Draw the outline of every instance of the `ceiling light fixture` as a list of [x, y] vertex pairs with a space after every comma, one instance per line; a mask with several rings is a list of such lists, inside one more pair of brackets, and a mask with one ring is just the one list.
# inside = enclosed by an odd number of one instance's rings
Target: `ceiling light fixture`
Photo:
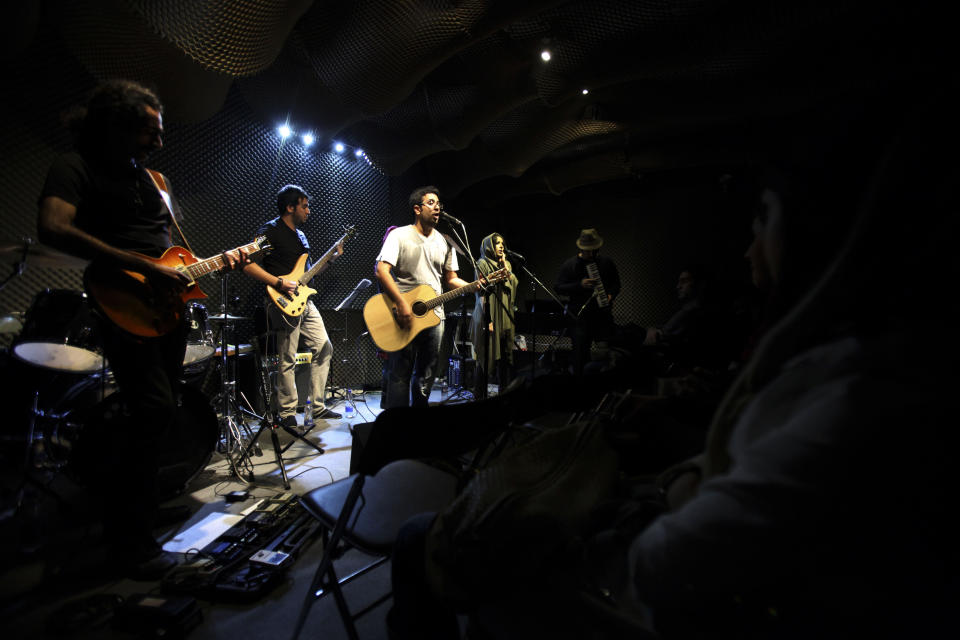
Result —
[[278, 132], [282, 139], [285, 139], [292, 135], [292, 131], [288, 125], [285, 124], [278, 127]]
[[543, 51], [542, 49], [540, 56], [543, 61], [546, 62], [550, 61], [552, 56], [551, 55], [550, 51], [546, 49], [544, 49]]
[[307, 133], [302, 136], [303, 145], [309, 146], [313, 144], [315, 140], [314, 136], [310, 133]]

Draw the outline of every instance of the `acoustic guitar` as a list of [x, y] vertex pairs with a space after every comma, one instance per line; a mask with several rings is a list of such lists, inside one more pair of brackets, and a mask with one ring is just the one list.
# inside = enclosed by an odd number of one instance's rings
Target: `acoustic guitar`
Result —
[[[178, 270], [189, 278], [190, 282], [182, 293], [167, 294], [155, 289], [144, 274], [95, 261], [89, 265], [84, 274], [84, 286], [90, 298], [103, 314], [118, 327], [134, 335], [145, 337], [157, 337], [168, 334], [182, 322], [186, 301], [193, 299], [202, 299], [208, 297], [195, 282], [201, 277], [222, 270], [226, 266], [222, 254], [205, 259], [198, 259], [184, 247], [175, 246], [166, 250], [160, 258], [142, 257], [153, 263]], [[264, 235], [249, 243], [231, 251], [245, 250], [250, 255], [270, 247]]]
[[[377, 347], [386, 352], [394, 352], [404, 348], [423, 330], [438, 325], [441, 319], [432, 311], [435, 307], [461, 295], [473, 292], [481, 288], [481, 281], [477, 280], [471, 283], [439, 295], [428, 285], [420, 285], [400, 295], [412, 306], [413, 315], [410, 326], [402, 329], [396, 319], [396, 305], [390, 297], [381, 293], [370, 298], [364, 306], [363, 315], [368, 330]], [[486, 276], [486, 285], [495, 284], [510, 277], [510, 272], [506, 269], [501, 269]]]
[[329, 261], [333, 256], [338, 246], [355, 235], [356, 231], [353, 225], [343, 227], [345, 232], [331, 247], [310, 269], [304, 272], [306, 262], [308, 254], [302, 254], [297, 260], [292, 271], [288, 274], [281, 277], [285, 280], [295, 280], [297, 285], [293, 293], [287, 293], [279, 291], [272, 286], [267, 285], [267, 295], [282, 312], [292, 317], [298, 317], [305, 311], [309, 296], [315, 294], [316, 290], [307, 286], [312, 279]]

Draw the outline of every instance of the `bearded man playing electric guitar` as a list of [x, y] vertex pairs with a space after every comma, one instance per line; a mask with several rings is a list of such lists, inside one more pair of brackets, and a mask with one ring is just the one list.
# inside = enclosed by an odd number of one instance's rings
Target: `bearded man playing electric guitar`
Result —
[[[262, 263], [252, 262], [244, 267], [244, 273], [268, 286], [267, 317], [270, 329], [277, 331], [277, 350], [279, 357], [279, 371], [276, 398], [278, 414], [282, 427], [297, 428], [296, 411], [298, 400], [295, 372], [297, 351], [302, 336], [305, 348], [312, 354], [310, 365], [311, 392], [314, 419], [340, 419], [341, 415], [325, 406], [325, 392], [333, 351], [322, 317], [311, 299], [301, 305], [290, 302], [296, 311], [286, 304], [290, 301], [302, 299], [306, 284], [291, 276], [303, 254], [309, 255], [310, 246], [305, 234], [301, 229], [310, 215], [309, 195], [298, 185], [286, 185], [277, 194], [277, 217], [264, 224], [256, 233], [266, 237], [273, 249], [262, 258]], [[343, 252], [343, 239], [332, 249], [323, 265], [316, 272], [322, 271]]]
[[[143, 306], [168, 307], [175, 321], [166, 323], [162, 331], [133, 334], [105, 319], [99, 324], [104, 353], [126, 403], [129, 420], [111, 423], [102, 463], [106, 471], [92, 481], [91, 489], [103, 502], [104, 537], [109, 547], [110, 565], [134, 579], [157, 579], [177, 563], [174, 556], [164, 553], [151, 532], [158, 520], [186, 519], [190, 513], [157, 510], [158, 445], [166, 437], [175, 420], [187, 331], [181, 295], [195, 285], [185, 272], [155, 260], [172, 247], [172, 215], [180, 211], [171, 197], [168, 180], [142, 166], [148, 155], [162, 147], [162, 105], [154, 93], [132, 81], [114, 80], [98, 85], [85, 107], [73, 114], [71, 124], [77, 135], [77, 150], [59, 156], [50, 167], [39, 201], [38, 232], [42, 242], [91, 261], [87, 276], [95, 267], [111, 272], [132, 274], [149, 293]], [[245, 251], [228, 252], [215, 259], [219, 268], [232, 268], [248, 261]]]
[[[431, 185], [413, 190], [408, 202], [415, 216], [413, 223], [393, 230], [388, 234], [377, 258], [376, 276], [384, 293], [395, 305], [395, 319], [400, 328], [409, 328], [414, 321], [414, 313], [411, 303], [401, 294], [411, 291], [420, 285], [429, 285], [439, 297], [445, 287], [470, 287], [471, 283], [466, 282], [457, 275], [458, 264], [455, 251], [435, 228], [440, 218], [441, 206], [437, 188]], [[439, 324], [422, 330], [404, 347], [389, 354], [387, 399], [387, 407], [416, 406], [427, 406], [437, 367], [444, 317], [442, 305], [437, 305], [426, 313], [436, 313], [440, 320]]]

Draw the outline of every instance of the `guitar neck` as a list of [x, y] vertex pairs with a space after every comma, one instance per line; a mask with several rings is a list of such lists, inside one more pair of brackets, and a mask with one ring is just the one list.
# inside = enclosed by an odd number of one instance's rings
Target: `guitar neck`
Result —
[[480, 288], [480, 284], [478, 280], [440, 295], [430, 300], [425, 302], [426, 307], [429, 309], [445, 303], [459, 296], [474, 292]]
[[347, 235], [346, 234], [335, 242], [331, 248], [312, 265], [297, 281], [302, 285], [307, 285], [312, 279], [326, 264], [333, 256], [336, 248], [346, 239]]
[[[226, 265], [222, 255], [218, 255], [198, 261], [184, 267], [191, 280], [195, 280], [202, 276], [218, 271], [222, 270]], [[259, 246], [257, 242], [253, 242], [236, 249], [236, 251], [245, 250], [249, 253], [253, 253], [259, 250]]]

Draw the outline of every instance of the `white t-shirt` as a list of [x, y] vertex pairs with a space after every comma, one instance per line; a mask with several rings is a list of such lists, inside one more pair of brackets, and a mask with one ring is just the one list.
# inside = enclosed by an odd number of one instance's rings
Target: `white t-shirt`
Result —
[[[444, 271], [458, 271], [458, 264], [455, 252], [441, 233], [435, 230], [427, 237], [423, 236], [414, 224], [393, 229], [386, 238], [376, 261], [384, 261], [392, 265], [392, 273], [401, 292], [407, 292], [422, 284], [427, 284], [439, 295], [443, 293]], [[442, 305], [438, 305], [434, 310], [440, 318], [444, 318]]]

